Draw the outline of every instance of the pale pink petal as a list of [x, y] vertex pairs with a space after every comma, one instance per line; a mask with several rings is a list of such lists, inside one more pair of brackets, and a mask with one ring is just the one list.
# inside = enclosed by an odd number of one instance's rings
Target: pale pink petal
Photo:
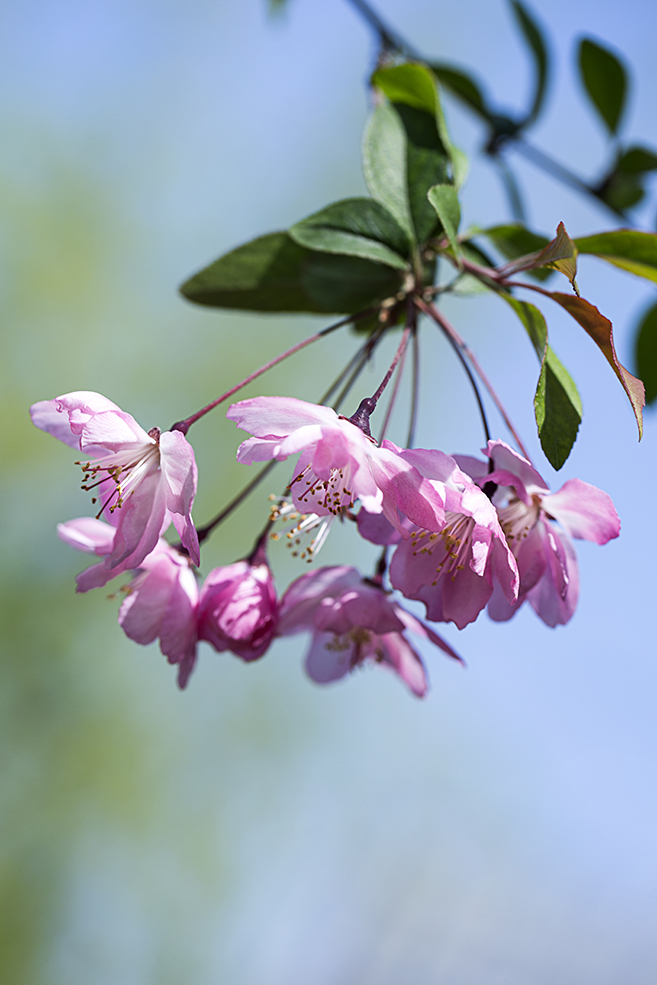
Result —
[[196, 645], [190, 647], [182, 659], [178, 663], [178, 674], [177, 681], [178, 687], [182, 690], [186, 688], [190, 676], [195, 667], [197, 659]]
[[547, 568], [545, 574], [527, 596], [530, 603], [541, 619], [550, 627], [567, 623], [574, 613], [577, 603], [579, 591], [579, 578], [576, 554], [567, 536], [562, 537], [552, 528], [552, 549], [546, 547]]
[[82, 517], [58, 524], [57, 533], [61, 540], [77, 550], [88, 553], [94, 553], [100, 556], [111, 554], [114, 537], [116, 532], [113, 526], [93, 517]]
[[120, 410], [107, 410], [90, 416], [85, 422], [80, 433], [80, 447], [83, 452], [87, 452], [94, 448], [103, 448], [111, 452], [115, 452], [129, 448], [139, 449], [150, 444], [155, 445], [156, 441], [145, 432], [132, 416]]
[[489, 463], [470, 456], [456, 454], [452, 456], [459, 467], [465, 473], [472, 479], [480, 483], [485, 482], [488, 472], [488, 467]]
[[191, 511], [197, 487], [197, 470], [193, 449], [182, 433], [177, 431], [173, 432], [162, 432], [160, 439], [160, 465], [166, 488], [166, 507], [172, 515], [173, 522], [184, 546], [188, 552], [192, 561], [197, 567], [200, 563], [200, 553], [197, 533], [191, 518]]
[[509, 472], [520, 479], [528, 493], [542, 491], [547, 492], [548, 488], [543, 478], [524, 457], [515, 452], [508, 444], [500, 440], [489, 441], [485, 451], [493, 461], [495, 468]]
[[517, 562], [504, 537], [494, 538], [491, 545], [491, 572], [494, 578], [501, 586], [503, 592], [509, 603], [513, 604], [517, 599], [520, 586], [520, 577]]
[[[417, 526], [433, 531], [440, 530], [445, 522], [444, 502], [439, 493], [404, 456], [386, 448], [382, 448], [372, 454], [371, 462], [374, 480], [383, 493], [383, 511], [388, 520], [399, 529], [403, 536], [407, 533], [399, 522], [399, 512], [405, 515]], [[367, 509], [374, 512], [368, 505], [364, 503]]]
[[95, 588], [100, 588], [104, 586], [119, 575], [125, 573], [126, 568], [122, 566], [118, 566], [113, 569], [109, 567], [106, 561], [93, 565], [76, 575], [76, 591], [80, 593], [85, 593]]
[[154, 549], [161, 534], [168, 527], [169, 519], [166, 509], [166, 488], [161, 472], [157, 471], [145, 477], [134, 492], [128, 496], [120, 510], [119, 523], [109, 564], [113, 567], [123, 563], [127, 564], [132, 568], [137, 568], [143, 559]]
[[338, 635], [346, 634], [353, 629], [360, 628], [371, 630], [377, 635], [388, 632], [400, 632], [404, 628], [384, 592], [377, 588], [371, 587], [362, 582], [359, 586], [348, 589], [336, 598], [323, 598], [315, 613], [314, 624], [318, 630], [332, 632]]
[[343, 677], [352, 669], [357, 656], [356, 644], [350, 641], [343, 643], [332, 633], [315, 632], [311, 646], [306, 658], [305, 667], [309, 677], [317, 683], [322, 684], [328, 683]]
[[566, 482], [558, 492], [543, 497], [542, 504], [547, 513], [558, 521], [570, 535], [576, 538], [589, 540], [601, 545], [618, 536], [620, 532], [620, 522], [612, 501], [608, 494], [594, 486], [579, 479], [571, 479]]
[[230, 406], [226, 415], [228, 419], [234, 421], [238, 427], [257, 437], [263, 438], [282, 437], [305, 425], [331, 423], [336, 422], [338, 418], [336, 412], [330, 408], [289, 397], [271, 396], [262, 396], [242, 401]]
[[437, 622], [454, 622], [460, 630], [475, 620], [488, 601], [492, 593], [492, 586], [486, 578], [477, 575], [467, 566], [454, 579], [447, 575], [441, 579], [438, 586], [424, 585], [414, 597], [425, 603], [428, 619]]
[[426, 478], [439, 481], [445, 483], [449, 482], [458, 466], [455, 458], [435, 449], [399, 449], [390, 442], [384, 441], [382, 446], [399, 452], [404, 459], [412, 465]]
[[282, 598], [277, 632], [278, 636], [289, 635], [311, 628], [313, 624], [315, 610], [323, 597], [334, 597], [348, 589], [361, 584], [362, 580], [357, 570], [350, 566], [335, 566], [321, 568], [302, 575], [288, 587]]
[[380, 646], [383, 656], [381, 665], [390, 668], [406, 684], [413, 694], [421, 698], [425, 696], [428, 690], [428, 683], [424, 666], [420, 657], [404, 637], [399, 633], [390, 632], [383, 635], [380, 640]]
[[170, 560], [163, 554], [149, 571], [137, 577], [133, 584], [132, 593], [126, 597], [120, 608], [118, 621], [127, 636], [134, 641], [143, 645], [150, 643], [159, 636], [163, 617], [169, 601], [175, 576]]
[[199, 599], [199, 592], [196, 578], [185, 561], [178, 569], [173, 581], [169, 598], [162, 619], [160, 630], [160, 648], [162, 653], [169, 658], [169, 662], [179, 662], [196, 643], [197, 635], [196, 612]]
[[490, 618], [494, 621], [498, 622], [507, 621], [514, 616], [525, 600], [526, 596], [519, 597], [518, 601], [514, 603], [509, 603], [506, 598], [499, 583], [495, 583], [493, 592], [487, 606], [487, 611]]
[[237, 461], [242, 464], [249, 465], [259, 462], [278, 458], [282, 461], [287, 455], [279, 456], [282, 440], [281, 438], [267, 439], [263, 439], [252, 437], [247, 439], [239, 445], [236, 455]]
[[[399, 543], [401, 539], [400, 533], [383, 514], [373, 514], [362, 508], [358, 514], [357, 523], [359, 532], [362, 537], [372, 543], [380, 545], [391, 545]], [[403, 518], [399, 517], [399, 523], [403, 523]]]
[[427, 639], [449, 656], [463, 665], [465, 665], [463, 660], [443, 638], [436, 633], [428, 626], [409, 612], [396, 603], [394, 603], [395, 612], [406, 628], [415, 634]]
[[115, 404], [100, 394], [92, 391], [77, 391], [49, 400], [37, 402], [29, 409], [34, 425], [76, 449], [80, 447], [80, 434], [85, 423], [94, 414], [109, 410], [120, 410]]
[[532, 506], [532, 494], [529, 493], [521, 479], [513, 473], [504, 469], [496, 469], [485, 476], [485, 481], [490, 482], [503, 487], [512, 487], [515, 491], [519, 499], [528, 506]]

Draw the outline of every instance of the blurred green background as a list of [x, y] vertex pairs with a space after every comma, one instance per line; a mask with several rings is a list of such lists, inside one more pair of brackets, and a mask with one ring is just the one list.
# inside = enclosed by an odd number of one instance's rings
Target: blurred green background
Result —
[[[68, 450], [29, 425], [28, 405], [77, 388], [105, 393], [149, 429], [187, 416], [263, 362], [324, 323], [302, 318], [259, 318], [197, 310], [176, 296], [176, 284], [218, 254], [253, 236], [288, 224], [335, 198], [363, 193], [358, 147], [368, 104], [362, 83], [373, 55], [368, 34], [342, 0], [293, 0], [284, 19], [268, 20], [263, 2], [26, 0], [1, 10], [0, 284], [3, 314], [0, 406], [3, 467], [0, 918], [0, 978], [9, 985], [356, 985], [653, 983], [657, 974], [654, 580], [655, 432], [652, 418], [639, 448], [624, 395], [589, 341], [562, 317], [551, 317], [555, 346], [581, 386], [586, 418], [574, 453], [557, 482], [577, 474], [611, 492], [623, 521], [622, 538], [604, 549], [581, 547], [582, 597], [573, 625], [553, 633], [525, 610], [506, 627], [482, 619], [464, 633], [444, 631], [469, 662], [467, 673], [428, 651], [433, 694], [417, 703], [389, 676], [372, 670], [330, 689], [313, 686], [300, 671], [304, 640], [283, 641], [253, 667], [202, 648], [199, 667], [183, 695], [156, 647], [139, 648], [122, 637], [111, 590], [76, 597], [73, 577], [86, 561], [57, 541], [55, 523], [89, 512]], [[647, 4], [557, 0], [539, 14], [554, 39], [559, 76], [536, 141], [586, 174], [593, 173], [606, 142], [573, 82], [573, 39], [585, 32], [618, 46], [636, 66], [629, 131], [655, 142], [655, 10]], [[382, 0], [381, 8], [407, 35], [435, 56], [472, 66], [488, 80], [501, 104], [521, 107], [530, 71], [505, 3]], [[491, 301], [475, 299], [452, 304], [451, 313], [484, 362], [536, 452], [531, 403], [538, 365], [519, 329]], [[473, 454], [481, 441], [476, 413], [449, 350], [425, 331], [421, 442]], [[238, 437], [219, 409], [192, 430], [201, 479], [194, 512], [198, 523], [215, 513], [250, 474], [233, 460]], [[358, 340], [347, 335], [316, 345], [244, 393], [279, 392], [316, 400]], [[628, 363], [631, 320], [652, 301], [650, 288], [583, 260], [579, 280], [583, 293], [615, 321], [620, 357]], [[562, 219], [573, 236], [608, 227], [607, 217], [519, 162], [519, 171], [533, 197], [531, 224], [550, 234]], [[282, 473], [208, 543], [203, 569], [244, 556]], [[475, 163], [465, 198], [466, 222], [492, 223], [508, 217], [495, 174]], [[337, 530], [321, 561], [369, 564], [372, 553]], [[450, 105], [450, 119], [459, 143], [473, 151], [481, 137], [471, 119]], [[273, 560], [281, 587], [302, 571], [280, 552]], [[386, 366], [383, 355], [371, 372], [377, 383]]]

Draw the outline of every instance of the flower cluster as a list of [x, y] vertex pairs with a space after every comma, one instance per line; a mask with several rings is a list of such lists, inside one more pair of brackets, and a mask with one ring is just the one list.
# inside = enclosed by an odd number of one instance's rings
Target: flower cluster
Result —
[[[190, 516], [198, 479], [193, 451], [183, 428], [145, 431], [127, 414], [98, 393], [78, 392], [35, 404], [30, 411], [35, 425], [80, 451], [84, 489], [92, 491], [97, 514], [59, 524], [59, 536], [73, 548], [95, 555], [99, 560], [76, 577], [79, 592], [102, 586], [117, 575], [130, 574], [118, 619], [127, 637], [142, 645], [158, 640], [163, 654], [178, 667], [178, 683], [184, 688], [196, 663], [198, 642], [206, 641], [218, 652], [228, 651], [248, 662], [262, 658], [275, 638], [309, 630], [313, 637], [306, 659], [306, 672], [318, 684], [336, 680], [358, 667], [374, 663], [393, 671], [417, 697], [427, 693], [427, 677], [422, 659], [407, 637], [407, 633], [429, 642], [455, 660], [459, 656], [431, 627], [406, 610], [384, 585], [384, 575], [404, 598], [423, 603], [429, 622], [452, 622], [461, 630], [486, 609], [493, 620], [509, 620], [526, 600], [547, 625], [565, 624], [574, 613], [578, 595], [577, 561], [571, 537], [604, 544], [619, 534], [619, 520], [609, 496], [579, 479], [570, 479], [553, 495], [530, 462], [502, 441], [488, 441], [484, 460], [465, 456], [452, 457], [436, 449], [403, 449], [387, 440], [377, 443], [370, 434], [369, 417], [375, 401], [365, 400], [353, 418], [340, 417], [333, 409], [285, 397], [258, 397], [231, 405], [227, 416], [250, 435], [238, 448], [238, 461], [248, 464], [299, 456], [290, 476], [288, 507], [280, 498], [248, 558], [212, 570], [201, 584], [198, 579], [199, 537]], [[354, 521], [361, 538], [384, 548], [375, 575], [365, 579], [351, 566], [320, 567], [297, 578], [278, 599], [266, 552], [273, 521], [285, 514], [299, 521], [297, 530], [322, 527], [321, 540], [336, 517]], [[181, 541], [175, 546], [163, 538], [172, 523]], [[311, 561], [317, 550], [304, 552]]]

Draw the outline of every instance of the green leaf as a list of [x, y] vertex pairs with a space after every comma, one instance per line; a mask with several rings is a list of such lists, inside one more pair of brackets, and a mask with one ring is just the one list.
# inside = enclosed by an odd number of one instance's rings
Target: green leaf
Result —
[[423, 111], [435, 117], [438, 100], [434, 76], [427, 67], [418, 63], [409, 62], [403, 64], [378, 70], [373, 74], [372, 83], [381, 89], [392, 103], [401, 103]]
[[546, 245], [542, 250], [528, 254], [511, 261], [497, 271], [507, 277], [515, 273], [532, 270], [548, 266], [561, 272], [569, 279], [576, 294], [580, 295], [575, 279], [577, 271], [577, 248], [568, 235], [562, 221], [558, 226], [555, 238]]
[[290, 236], [299, 244], [313, 250], [361, 257], [402, 270], [406, 269], [411, 246], [408, 237], [388, 210], [374, 199], [362, 198], [353, 198], [334, 203], [296, 224], [289, 230]]
[[580, 324], [599, 347], [622, 385], [629, 399], [637, 421], [640, 439], [643, 433], [643, 424], [642, 411], [645, 404], [645, 391], [643, 383], [624, 368], [617, 358], [613, 337], [612, 324], [597, 308], [582, 298], [555, 292], [544, 292], [559, 304]]
[[622, 269], [657, 283], [657, 234], [630, 229], [620, 229], [575, 239], [574, 241], [579, 253], [595, 255]]
[[542, 448], [549, 462], [558, 471], [566, 461], [575, 442], [582, 417], [582, 405], [575, 383], [548, 343], [547, 326], [543, 315], [534, 305], [521, 301], [507, 294], [503, 295], [523, 324], [531, 340], [541, 364], [540, 374], [534, 400], [535, 415]]
[[585, 38], [580, 42], [579, 53], [579, 66], [581, 77], [587, 93], [612, 135], [616, 133], [624, 110], [627, 88], [627, 78], [625, 68], [619, 59], [608, 49], [601, 46], [595, 41]]
[[310, 250], [298, 244], [285, 232], [277, 232], [256, 239], [229, 252], [186, 281], [180, 289], [184, 297], [198, 304], [221, 308], [277, 312], [333, 313], [339, 314], [360, 311], [398, 292], [403, 280], [402, 273], [387, 266], [354, 256], [337, 255]]
[[440, 82], [458, 98], [487, 121], [491, 119], [492, 111], [488, 109], [484, 96], [478, 84], [472, 77], [461, 70], [443, 63], [431, 63], [430, 67]]
[[455, 257], [460, 258], [460, 249], [457, 236], [461, 218], [460, 205], [457, 192], [453, 185], [434, 185], [428, 192], [428, 200], [436, 211]]
[[[418, 147], [435, 146], [451, 162], [453, 182], [459, 187], [467, 172], [467, 159], [463, 152], [458, 149], [452, 144], [446, 124], [435, 76], [427, 65], [409, 62], [404, 64], [376, 71], [372, 78], [373, 84], [379, 87], [400, 112], [402, 106], [434, 119], [427, 132], [426, 126], [420, 129]], [[402, 113], [402, 118], [412, 119], [413, 114]], [[434, 125], [438, 135], [437, 145], [433, 133]], [[446, 172], [441, 180], [446, 181], [450, 177]], [[427, 188], [423, 188], [422, 195], [426, 196]], [[435, 178], [431, 184], [438, 183], [439, 179]], [[429, 134], [431, 143], [426, 143]]]
[[657, 398], [657, 303], [649, 308], [642, 318], [637, 330], [635, 341], [635, 363], [639, 376], [643, 381], [645, 385], [647, 403], [652, 404]]
[[657, 169], [657, 155], [651, 150], [637, 146], [633, 146], [625, 150], [625, 151], [619, 158], [617, 164], [617, 170], [627, 174], [641, 174]]
[[512, 0], [512, 7], [517, 23], [534, 58], [536, 77], [534, 97], [531, 108], [524, 123], [526, 125], [536, 120], [542, 109], [547, 87], [549, 62], [547, 48], [540, 28], [521, 0]]
[[371, 195], [389, 211], [409, 237], [414, 238], [414, 230], [409, 199], [407, 171], [407, 142], [406, 131], [398, 113], [392, 105], [387, 103], [379, 106], [373, 114], [365, 130], [363, 149], [363, 169], [366, 183]]

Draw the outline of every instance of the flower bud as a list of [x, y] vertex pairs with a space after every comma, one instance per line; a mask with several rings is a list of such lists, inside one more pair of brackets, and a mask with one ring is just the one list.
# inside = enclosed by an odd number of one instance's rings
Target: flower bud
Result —
[[246, 661], [253, 661], [263, 656], [270, 644], [278, 623], [278, 603], [272, 575], [266, 562], [252, 564], [246, 559], [231, 565], [217, 568], [210, 572], [203, 585], [199, 607], [199, 638], [208, 641], [220, 652], [228, 650]]

